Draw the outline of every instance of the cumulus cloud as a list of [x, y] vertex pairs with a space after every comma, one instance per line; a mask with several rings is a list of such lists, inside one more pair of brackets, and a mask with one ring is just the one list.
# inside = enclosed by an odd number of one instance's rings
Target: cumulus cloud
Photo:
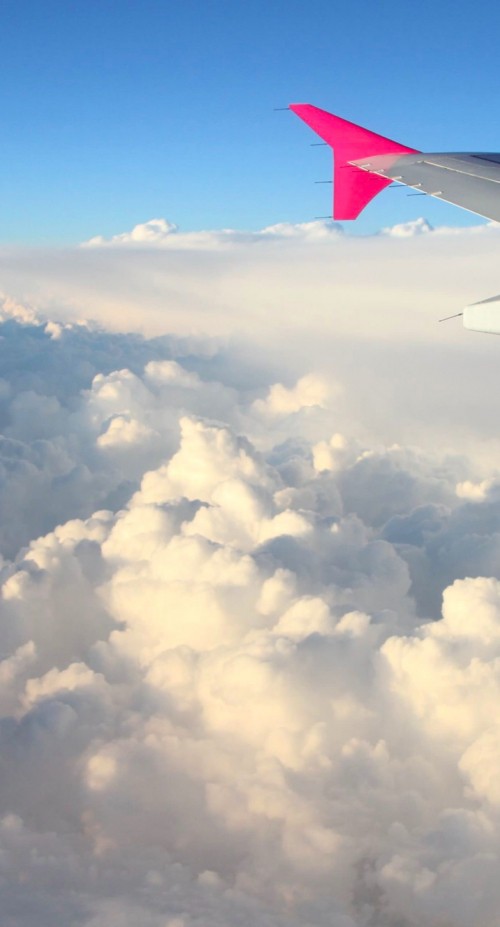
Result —
[[[366, 343], [363, 274], [358, 275], [358, 322], [332, 338], [331, 305], [302, 307], [314, 330], [304, 341], [305, 320], [294, 331], [289, 306], [281, 306], [266, 334], [258, 305], [240, 332], [225, 301], [232, 292], [212, 238], [203, 272], [207, 336], [191, 324], [201, 304], [170, 268], [162, 280], [163, 332], [170, 330], [169, 299], [190, 306], [185, 321], [157, 338], [138, 334], [142, 290], [136, 293], [136, 332], [112, 331], [81, 320], [79, 307], [37, 311], [16, 298], [3, 300], [0, 347], [2, 366], [0, 677], [0, 890], [6, 927], [65, 924], [75, 927], [255, 927], [444, 927], [494, 927], [498, 917], [498, 767], [500, 739], [496, 715], [500, 686], [500, 507], [495, 440], [482, 441], [477, 406], [485, 392], [475, 380], [448, 431], [444, 426], [452, 399], [444, 385], [465, 356], [462, 342], [436, 350], [432, 335], [405, 348], [379, 315], [377, 338]], [[292, 254], [304, 254], [316, 271], [337, 247], [356, 252], [369, 277], [372, 259], [409, 245], [399, 234], [356, 244], [334, 230], [277, 228], [230, 243], [238, 272], [247, 282], [265, 268], [267, 282], [279, 277]], [[160, 220], [134, 231], [143, 273], [154, 266], [155, 241], [182, 235]], [[80, 249], [114, 274], [114, 257], [132, 242], [121, 237], [109, 246]], [[429, 402], [423, 411], [401, 374], [414, 354]], [[186, 257], [207, 252], [207, 240], [178, 249]], [[210, 330], [211, 312], [226, 319], [227, 331]], [[380, 416], [376, 412], [398, 388], [401, 394]], [[471, 239], [493, 242], [498, 232], [491, 229]], [[416, 250], [435, 232], [413, 239]], [[257, 284], [244, 299], [259, 301]]]
[[382, 234], [383, 234], [395, 237], [411, 237], [428, 233], [434, 231], [433, 227], [430, 224], [425, 218], [421, 217], [419, 219], [389, 227], [382, 230]]
[[136, 225], [131, 231], [118, 234], [107, 240], [101, 236], [96, 236], [84, 243], [83, 247], [98, 247], [108, 244], [113, 246], [122, 245], [147, 245], [149, 248], [151, 245], [164, 244], [166, 239], [177, 231], [177, 226], [162, 218], [160, 219], [153, 219], [141, 224]]
[[182, 248], [201, 247], [210, 248], [284, 239], [293, 239], [317, 241], [342, 234], [342, 226], [327, 220], [316, 220], [304, 223], [281, 223], [266, 227], [256, 232], [243, 232], [232, 229], [212, 230], [197, 232], [181, 232], [176, 225], [160, 217], [137, 225], [131, 231], [117, 234], [108, 239], [101, 236], [96, 236], [81, 244], [85, 248], [118, 247], [140, 247], [140, 246], [178, 249]]
[[254, 407], [257, 412], [267, 417], [285, 416], [303, 409], [317, 406], [323, 408], [329, 394], [329, 386], [325, 381], [313, 374], [302, 376], [293, 388], [287, 388], [281, 383], [272, 385], [266, 398], [255, 401]]

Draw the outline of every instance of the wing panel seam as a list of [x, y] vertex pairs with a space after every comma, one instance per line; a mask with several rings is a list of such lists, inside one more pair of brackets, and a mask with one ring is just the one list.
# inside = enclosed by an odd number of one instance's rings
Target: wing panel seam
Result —
[[475, 173], [471, 171], [462, 170], [458, 168], [448, 166], [431, 161], [426, 159], [422, 159], [421, 163], [443, 170], [471, 177], [480, 180], [498, 184], [500, 183], [500, 179], [498, 180]]

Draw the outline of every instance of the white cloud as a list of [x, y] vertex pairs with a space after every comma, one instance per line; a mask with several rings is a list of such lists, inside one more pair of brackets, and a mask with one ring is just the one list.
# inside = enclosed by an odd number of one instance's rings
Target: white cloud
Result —
[[405, 238], [423, 234], [427, 234], [434, 231], [433, 227], [429, 223], [425, 218], [419, 218], [419, 219], [382, 229], [382, 234], [388, 235], [394, 237], [401, 237]]
[[254, 410], [265, 417], [285, 416], [298, 411], [316, 406], [324, 407], [330, 392], [328, 384], [322, 379], [313, 374], [309, 374], [300, 378], [294, 387], [288, 389], [281, 383], [272, 385], [267, 396], [263, 399], [254, 401]]
[[[5, 923], [27, 927], [58, 923], [87, 927], [283, 927], [494, 926], [498, 916], [498, 701], [500, 694], [500, 552], [497, 445], [491, 438], [493, 399], [485, 372], [498, 366], [492, 340], [461, 341], [455, 331], [435, 336], [427, 309], [394, 336], [394, 326], [416, 310], [414, 281], [404, 288], [408, 267], [417, 264], [433, 286], [438, 276], [458, 273], [463, 238], [475, 269], [485, 268], [498, 243], [495, 228], [473, 235], [391, 236], [355, 242], [327, 226], [273, 228], [244, 237], [225, 232], [189, 238], [160, 221], [110, 244], [69, 253], [68, 277], [52, 255], [57, 288], [46, 287], [40, 316], [17, 299], [5, 300], [1, 328], [2, 504], [0, 631], [0, 890]], [[113, 332], [75, 321], [92, 303], [108, 319], [128, 291], [116, 329], [133, 317], [136, 334]], [[30, 254], [8, 260], [30, 278], [41, 256]], [[49, 303], [71, 289], [74, 308], [49, 314]], [[140, 338], [143, 308], [149, 326], [176, 334]], [[182, 239], [171, 264], [165, 239]], [[396, 280], [380, 281], [397, 257]], [[431, 318], [443, 309], [438, 285]], [[90, 272], [97, 296], [81, 283]]]
[[137, 225], [131, 231], [118, 234], [108, 239], [97, 235], [81, 245], [85, 248], [116, 247], [141, 247], [139, 246], [166, 248], [214, 248], [270, 240], [293, 239], [317, 241], [323, 239], [328, 240], [335, 236], [342, 234], [342, 227], [337, 223], [321, 220], [302, 223], [281, 223], [270, 226], [256, 232], [243, 232], [231, 229], [195, 232], [181, 232], [176, 225], [160, 217]]
[[164, 244], [166, 239], [177, 231], [177, 226], [161, 218], [159, 219], [153, 219], [141, 224], [136, 225], [130, 232], [120, 233], [107, 240], [101, 236], [94, 237], [84, 244], [87, 247], [99, 247], [105, 245], [117, 246], [128, 245], [145, 245], [149, 247], [152, 245]]

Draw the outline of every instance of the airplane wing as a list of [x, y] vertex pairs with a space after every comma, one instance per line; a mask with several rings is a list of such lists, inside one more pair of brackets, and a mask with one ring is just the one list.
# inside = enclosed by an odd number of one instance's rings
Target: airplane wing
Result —
[[[456, 205], [486, 218], [500, 221], [500, 153], [426, 153], [404, 146], [309, 104], [292, 104], [288, 107], [307, 124], [332, 148], [334, 156], [334, 177], [333, 218], [341, 220], [355, 219], [363, 209], [382, 189], [395, 182]], [[500, 334], [500, 295], [468, 306], [462, 314], [464, 327], [472, 330]]]
[[333, 219], [355, 219], [377, 193], [394, 181], [458, 206], [489, 219], [500, 221], [500, 153], [423, 153], [376, 134], [309, 104], [292, 104], [289, 108], [305, 122], [334, 150], [334, 192]]

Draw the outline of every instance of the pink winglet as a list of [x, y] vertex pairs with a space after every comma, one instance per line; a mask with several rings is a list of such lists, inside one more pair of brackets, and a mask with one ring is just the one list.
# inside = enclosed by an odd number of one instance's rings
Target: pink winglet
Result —
[[349, 162], [372, 156], [393, 154], [397, 156], [416, 152], [416, 150], [395, 142], [309, 104], [293, 104], [288, 107], [313, 129], [334, 151], [334, 193], [333, 218], [342, 220], [355, 219], [376, 194], [391, 183], [390, 179], [377, 176], [350, 164]]

